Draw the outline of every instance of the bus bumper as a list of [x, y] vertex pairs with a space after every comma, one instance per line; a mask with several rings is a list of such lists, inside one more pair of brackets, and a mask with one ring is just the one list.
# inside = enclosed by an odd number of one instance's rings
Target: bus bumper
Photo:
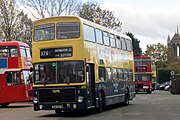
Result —
[[57, 110], [70, 111], [83, 110], [87, 110], [87, 105], [84, 103], [67, 103], [65, 104], [34, 104], [34, 109], [35, 111], [42, 110]]

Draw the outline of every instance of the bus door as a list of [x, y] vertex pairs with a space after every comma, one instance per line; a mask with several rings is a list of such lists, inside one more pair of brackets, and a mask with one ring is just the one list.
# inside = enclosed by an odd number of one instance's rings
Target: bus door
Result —
[[32, 72], [25, 70], [21, 72], [21, 78], [20, 76], [21, 80], [20, 79], [21, 83], [21, 90], [22, 92], [21, 91], [22, 95], [21, 93], [22, 97], [22, 98], [27, 99], [31, 99], [32, 97]]
[[88, 101], [89, 106], [94, 106], [95, 104], [95, 79], [94, 68], [94, 64], [86, 64], [86, 73], [87, 87]]
[[20, 99], [21, 90], [19, 86], [19, 72], [7, 72], [5, 73], [6, 75], [6, 87], [7, 85], [6, 90], [6, 98], [9, 102], [10, 99], [11, 101], [15, 100], [15, 101]]

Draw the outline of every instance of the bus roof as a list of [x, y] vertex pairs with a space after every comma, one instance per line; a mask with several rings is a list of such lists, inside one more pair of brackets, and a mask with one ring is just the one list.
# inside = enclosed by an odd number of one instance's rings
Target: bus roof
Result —
[[39, 23], [43, 23], [41, 21], [47, 20], [47, 21], [54, 18], [54, 19], [63, 18], [73, 18], [77, 19], [83, 23], [88, 24], [86, 25], [90, 25], [96, 28], [99, 28], [107, 32], [118, 35], [120, 37], [122, 37], [131, 41], [132, 41], [131, 38], [123, 34], [122, 33], [109, 28], [107, 28], [103, 26], [98, 24], [85, 19], [78, 16], [55, 16], [51, 17], [45, 18], [35, 21], [34, 24], [35, 26], [36, 22], [38, 24]]
[[[127, 36], [123, 34], [122, 33], [112, 29], [104, 27], [104, 26], [98, 24], [85, 19], [84, 18], [78, 18], [82, 20], [81, 21], [84, 23], [88, 23], [87, 24], [92, 26], [96, 28], [99, 28], [104, 31], [114, 34], [118, 35], [119, 37], [123, 37], [123, 38], [131, 40], [130, 37]], [[96, 26], [97, 26], [98, 27], [96, 27]]]
[[19, 45], [29, 47], [29, 45], [23, 42], [17, 41], [10, 41], [8, 42], [0, 42], [0, 46], [11, 46], [15, 45], [18, 46]]

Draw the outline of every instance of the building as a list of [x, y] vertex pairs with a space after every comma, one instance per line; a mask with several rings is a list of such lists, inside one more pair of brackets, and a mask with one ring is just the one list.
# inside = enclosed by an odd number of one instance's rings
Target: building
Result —
[[177, 30], [171, 40], [169, 35], [168, 34], [167, 43], [168, 48], [172, 54], [178, 58], [180, 57], [180, 36], [178, 27], [177, 25]]

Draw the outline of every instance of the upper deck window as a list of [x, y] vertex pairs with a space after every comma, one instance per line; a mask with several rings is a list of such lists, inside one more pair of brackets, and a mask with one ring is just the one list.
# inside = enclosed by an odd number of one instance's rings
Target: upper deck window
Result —
[[134, 62], [136, 66], [147, 65], [151, 65], [151, 60], [149, 59], [134, 59]]
[[125, 50], [126, 50], [126, 46], [125, 39], [124, 38], [120, 39], [122, 40], [122, 49]]
[[48, 23], [50, 24], [45, 24], [37, 26], [34, 27], [34, 41], [37, 41], [50, 40], [54, 39], [54, 34], [55, 36], [54, 32], [55, 34], [55, 25], [52, 23]]
[[77, 22], [61, 22], [57, 23], [57, 39], [66, 39], [79, 38], [80, 36], [80, 24]]
[[15, 46], [3, 46], [1, 47], [0, 48], [0, 57], [17, 57], [18, 55], [18, 48]]
[[127, 50], [130, 51], [132, 51], [132, 45], [130, 40], [126, 39]]
[[114, 48], [116, 47], [116, 42], [114, 34], [110, 34], [111, 47], [115, 47]]
[[86, 41], [95, 42], [95, 37], [94, 28], [91, 26], [85, 25], [84, 23], [84, 38]]
[[98, 44], [103, 44], [102, 31], [103, 30], [97, 29], [96, 30], [96, 40]]
[[109, 46], [110, 44], [108, 33], [109, 32], [105, 32], [104, 30], [103, 34], [104, 42], [105, 45]]
[[116, 36], [117, 48], [120, 49], [122, 48], [121, 41], [120, 37], [118, 36]]

